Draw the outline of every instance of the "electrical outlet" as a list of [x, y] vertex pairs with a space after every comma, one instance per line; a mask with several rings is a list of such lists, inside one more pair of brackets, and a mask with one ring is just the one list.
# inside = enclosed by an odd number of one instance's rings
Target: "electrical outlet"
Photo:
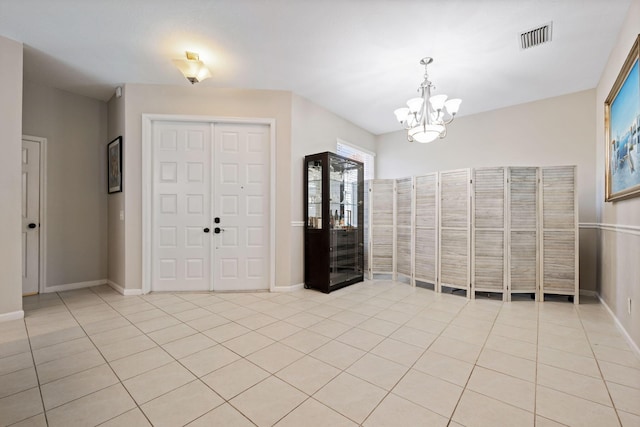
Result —
[[629, 298], [627, 298], [627, 305], [628, 313], [630, 316], [631, 312], [632, 304], [632, 300], [629, 296]]

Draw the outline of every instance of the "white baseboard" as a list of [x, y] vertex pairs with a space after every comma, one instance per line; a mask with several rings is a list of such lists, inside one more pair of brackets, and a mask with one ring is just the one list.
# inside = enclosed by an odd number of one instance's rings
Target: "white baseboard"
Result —
[[272, 292], [291, 292], [299, 290], [304, 288], [304, 283], [300, 283], [298, 284], [287, 286], [277, 286], [273, 288]]
[[616, 317], [614, 313], [599, 294], [597, 294], [597, 297], [601, 303], [612, 317], [617, 327], [622, 334], [634, 353], [640, 358], [640, 347], [634, 341], [617, 317]]
[[128, 296], [133, 295], [141, 295], [143, 294], [142, 289], [126, 289], [120, 285], [110, 280], [107, 280], [107, 284], [112, 288], [122, 295]]
[[78, 289], [85, 288], [102, 285], [107, 283], [107, 279], [102, 279], [100, 280], [88, 281], [51, 286], [47, 286], [44, 290], [44, 293], [49, 293], [65, 291]]
[[0, 314], [0, 323], [15, 320], [23, 319], [24, 317], [24, 312], [23, 310], [20, 310], [16, 311], [5, 313]]

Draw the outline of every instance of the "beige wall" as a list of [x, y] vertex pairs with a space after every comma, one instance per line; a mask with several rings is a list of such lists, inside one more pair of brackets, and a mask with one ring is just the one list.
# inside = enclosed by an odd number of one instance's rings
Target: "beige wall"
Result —
[[[125, 264], [126, 260], [125, 235], [125, 225], [124, 218], [120, 220], [120, 213], [125, 211], [124, 202], [125, 197], [123, 192], [108, 194], [107, 199], [108, 211], [107, 226], [108, 234], [107, 238], [108, 256], [108, 269], [107, 278], [115, 285], [119, 287], [124, 287], [125, 279]], [[124, 99], [113, 96], [108, 103], [108, 136], [107, 140], [111, 141], [119, 136], [123, 136], [125, 129], [125, 118]], [[123, 139], [123, 148], [129, 142]], [[106, 145], [109, 142], [105, 142], [104, 149], [106, 152]]]
[[[186, 83], [182, 86], [168, 86], [129, 84], [125, 86], [123, 95], [125, 116], [124, 147], [124, 199], [125, 217], [124, 248], [126, 255], [124, 280], [119, 284], [127, 289], [140, 289], [142, 284], [142, 233], [141, 166], [142, 162], [141, 143], [141, 126], [142, 114], [171, 114], [225, 117], [268, 118], [276, 120], [276, 176], [276, 286], [287, 286], [291, 284], [291, 273], [290, 206], [291, 202], [290, 183], [291, 153], [291, 93], [282, 91], [220, 89], [197, 85], [191, 86]], [[110, 265], [109, 271], [117, 271], [123, 267]], [[114, 243], [120, 247], [123, 243], [116, 237]], [[110, 218], [109, 223], [113, 223], [116, 219]], [[121, 262], [122, 258], [110, 261]]]
[[[111, 139], [121, 132], [124, 136], [124, 194], [109, 198], [109, 279], [128, 290], [141, 288], [142, 270], [141, 137], [142, 114], [169, 114], [222, 117], [267, 118], [276, 120], [276, 219], [276, 286], [289, 286], [303, 282], [303, 257], [302, 227], [292, 226], [292, 221], [302, 221], [302, 159], [304, 155], [327, 150], [335, 151], [337, 137], [373, 149], [375, 142], [373, 135], [301, 97], [282, 91], [271, 91], [220, 89], [196, 86], [125, 85], [123, 98], [110, 100], [110, 115], [109, 134]], [[119, 218], [119, 209], [126, 211], [124, 224]]]
[[[596, 129], [596, 145], [594, 149], [596, 158], [595, 176], [597, 181], [595, 204], [597, 208], [597, 221], [602, 224], [610, 224], [615, 227], [601, 230], [599, 236], [598, 271], [598, 292], [634, 341], [637, 347], [640, 346], [640, 265], [637, 261], [640, 250], [640, 234], [637, 229], [640, 225], [640, 197], [614, 202], [604, 203], [605, 145], [604, 112], [604, 103], [637, 36], [640, 28], [640, 0], [633, 0], [622, 28], [616, 45], [612, 51], [596, 89], [595, 113]], [[635, 226], [636, 233], [616, 229], [616, 226]], [[632, 298], [632, 311], [630, 315], [627, 310], [627, 298]]]
[[[491, 166], [513, 166], [578, 165], [579, 221], [585, 223], [595, 223], [595, 178], [593, 172], [595, 168], [595, 90], [580, 92], [459, 118], [450, 125], [447, 137], [429, 144], [410, 143], [406, 141], [406, 132], [400, 131], [379, 136], [377, 145], [376, 178], [388, 178], [418, 175], [434, 171], [443, 171], [460, 168]], [[597, 231], [592, 228], [582, 228], [580, 232], [580, 287], [585, 290], [595, 290], [596, 239]]]
[[103, 102], [24, 80], [23, 134], [47, 138], [47, 148], [46, 265], [46, 287], [104, 280], [107, 274], [107, 238], [106, 169], [107, 105]]
[[2, 197], [2, 207], [0, 211], [0, 319], [21, 316], [22, 300], [21, 217], [21, 157], [23, 49], [22, 44], [0, 36], [0, 130], [0, 145], [2, 152], [0, 159], [0, 193]]
[[291, 284], [304, 283], [304, 255], [303, 236], [304, 228], [300, 223], [303, 219], [303, 160], [305, 155], [328, 151], [335, 152], [338, 138], [362, 147], [371, 151], [375, 151], [375, 139], [374, 135], [302, 97], [294, 94], [292, 100], [292, 117], [291, 178], [291, 219], [297, 223], [291, 223], [292, 261]]

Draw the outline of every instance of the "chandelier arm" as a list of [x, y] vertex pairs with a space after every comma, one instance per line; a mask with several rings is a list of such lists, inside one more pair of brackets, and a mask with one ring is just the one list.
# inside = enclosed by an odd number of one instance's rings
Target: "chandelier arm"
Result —
[[447, 125], [454, 121], [455, 117], [455, 115], [451, 115], [450, 118], [451, 119], [445, 120], [443, 121], [443, 125]]

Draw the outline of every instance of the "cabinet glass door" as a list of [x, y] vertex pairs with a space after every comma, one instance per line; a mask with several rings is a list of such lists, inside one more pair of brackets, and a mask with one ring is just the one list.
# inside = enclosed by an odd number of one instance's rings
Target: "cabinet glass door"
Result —
[[330, 237], [330, 283], [334, 284], [347, 281], [362, 275], [362, 269], [360, 265], [360, 248], [358, 242], [358, 232], [360, 225], [358, 219], [358, 212], [362, 207], [358, 201], [358, 185], [362, 178], [362, 165], [349, 160], [335, 157], [329, 157], [329, 222], [331, 230]]
[[317, 160], [307, 162], [308, 200], [307, 198], [308, 208], [308, 220], [307, 227], [313, 229], [322, 229], [322, 161]]

